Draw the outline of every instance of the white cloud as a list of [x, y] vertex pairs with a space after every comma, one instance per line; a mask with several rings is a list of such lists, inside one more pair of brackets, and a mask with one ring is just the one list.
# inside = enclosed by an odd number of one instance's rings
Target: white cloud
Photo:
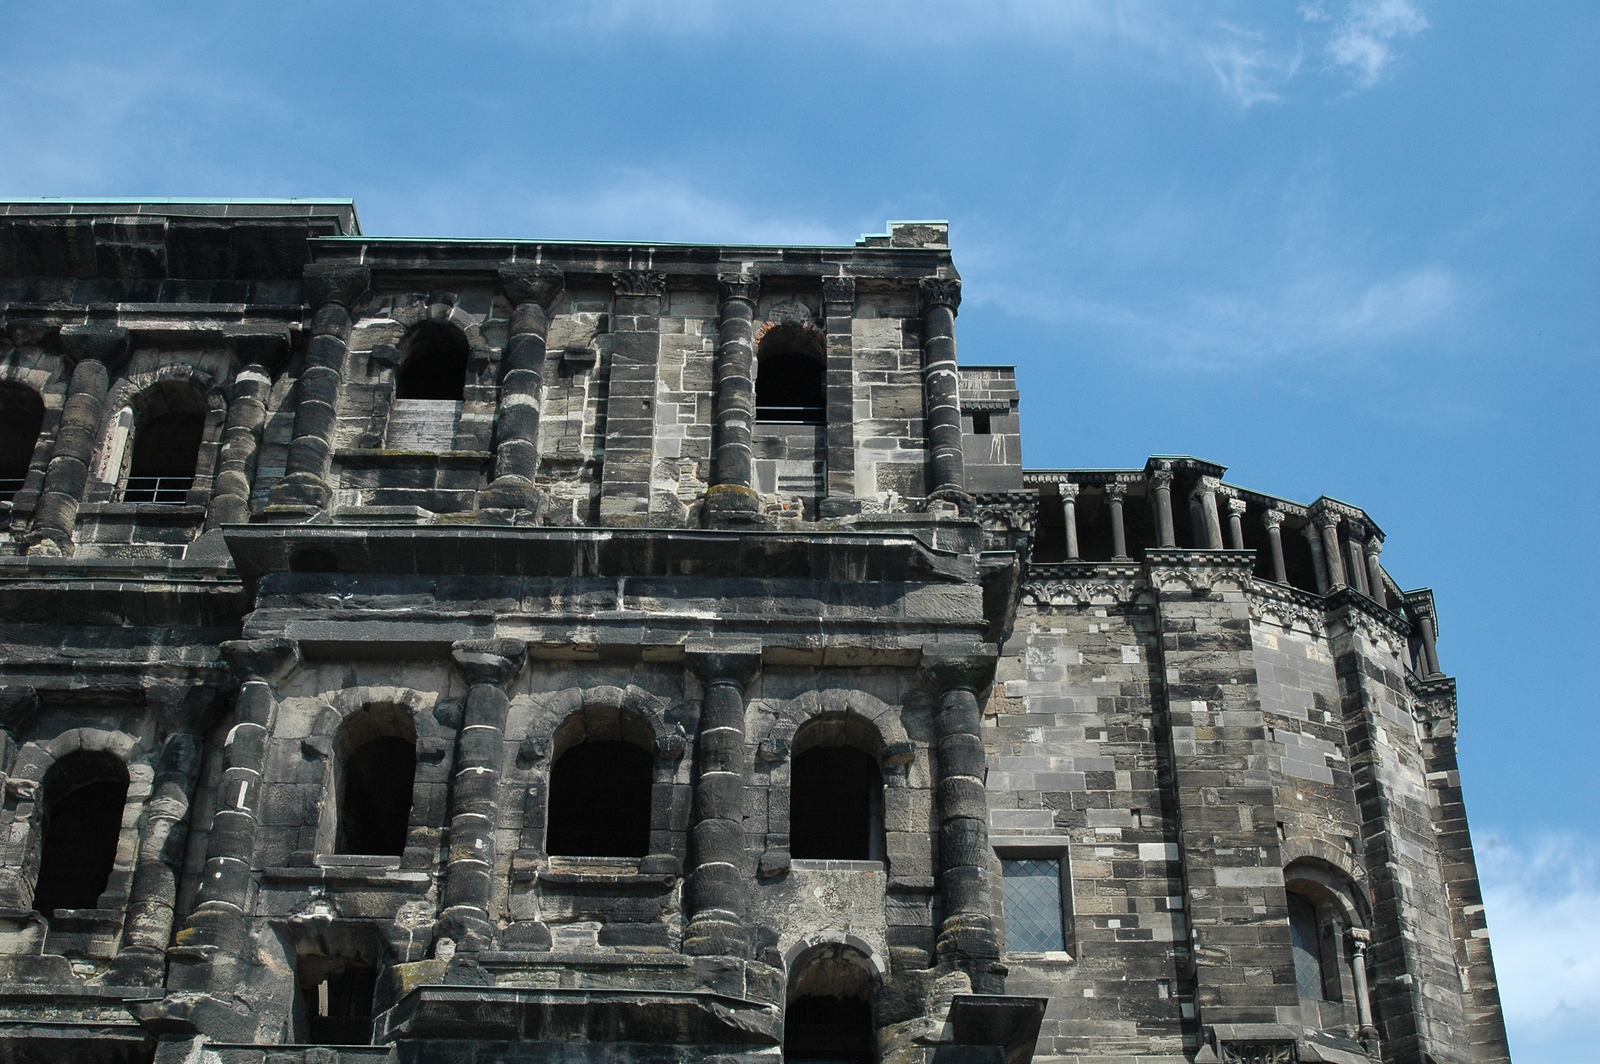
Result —
[[1418, 35], [1431, 25], [1412, 0], [1354, 0], [1338, 15], [1330, 14], [1324, 4], [1306, 4], [1301, 8], [1309, 21], [1333, 22], [1333, 32], [1326, 45], [1325, 53], [1330, 63], [1348, 74], [1357, 88], [1368, 88], [1376, 84], [1395, 58], [1397, 42]]
[[1280, 90], [1296, 75], [1302, 62], [1298, 47], [1290, 52], [1265, 44], [1264, 34], [1226, 25], [1215, 41], [1201, 44], [1201, 50], [1225, 91], [1244, 107], [1280, 99]]
[[1504, 839], [1488, 834], [1476, 848], [1500, 993], [1512, 1042], [1513, 1058], [1522, 1064], [1576, 1060], [1589, 1058], [1600, 1035], [1600, 878], [1600, 847], [1594, 840], [1568, 835]]

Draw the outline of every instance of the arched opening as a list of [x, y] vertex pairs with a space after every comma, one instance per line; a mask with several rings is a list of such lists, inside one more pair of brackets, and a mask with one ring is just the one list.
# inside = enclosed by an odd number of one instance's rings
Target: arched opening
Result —
[[1322, 935], [1315, 903], [1298, 892], [1290, 891], [1288, 895], [1289, 919], [1298, 993], [1301, 997], [1323, 1000], [1335, 1000], [1337, 995], [1330, 995], [1325, 978], [1325, 962]]
[[296, 980], [300, 994], [305, 1027], [304, 1040], [308, 1044], [365, 1045], [371, 1042], [376, 970], [359, 958], [323, 956], [318, 953], [299, 956], [296, 968]]
[[1330, 1029], [1362, 1023], [1366, 1004], [1359, 1000], [1360, 985], [1355, 968], [1365, 963], [1362, 954], [1354, 948], [1352, 929], [1365, 926], [1360, 894], [1343, 871], [1325, 861], [1305, 856], [1285, 868], [1289, 930], [1302, 1023], [1311, 1028]]
[[652, 758], [645, 748], [624, 739], [582, 739], [557, 756], [551, 770], [548, 810], [547, 852], [552, 855], [591, 857], [642, 857], [648, 854], [652, 789]]
[[142, 398], [134, 435], [132, 455], [123, 494], [124, 502], [175, 504], [185, 504], [194, 481], [207, 414], [205, 401], [191, 386], [163, 383], [149, 390]]
[[796, 734], [791, 769], [790, 820], [791, 856], [798, 859], [882, 860], [884, 856], [883, 823], [883, 782], [877, 754], [877, 736], [866, 723], [853, 718], [820, 718], [809, 723]]
[[71, 754], [54, 765], [45, 778], [40, 863], [32, 907], [50, 920], [53, 910], [95, 909], [106, 888], [115, 863], [129, 781], [125, 765], [110, 753], [85, 751]]
[[370, 706], [348, 719], [340, 732], [335, 853], [353, 855], [400, 856], [404, 851], [409, 825], [416, 765], [415, 725], [405, 708], [387, 704]]
[[0, 384], [0, 501], [10, 501], [23, 486], [33, 457], [44, 414], [43, 400], [33, 389], [18, 384]]
[[438, 322], [424, 322], [414, 327], [406, 341], [406, 355], [397, 374], [395, 398], [401, 400], [439, 400], [459, 402], [463, 400], [465, 380], [470, 354], [469, 342], [461, 330], [449, 324]]
[[873, 978], [864, 956], [847, 946], [825, 946], [798, 961], [791, 975], [786, 1000], [783, 1049], [785, 1062], [820, 1061], [872, 1064], [877, 1058], [872, 1005]]
[[757, 370], [755, 383], [756, 421], [775, 424], [798, 424], [821, 425], [826, 423], [825, 368], [822, 347], [809, 330], [797, 325], [785, 325], [774, 329], [763, 338], [757, 353]]

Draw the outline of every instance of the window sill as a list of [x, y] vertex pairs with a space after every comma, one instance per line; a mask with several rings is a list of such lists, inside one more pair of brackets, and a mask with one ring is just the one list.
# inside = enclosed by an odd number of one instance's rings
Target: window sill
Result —
[[845, 872], [852, 873], [882, 873], [886, 871], [885, 862], [870, 860], [819, 859], [808, 859], [792, 858], [791, 869], [797, 871]]
[[546, 868], [535, 874], [540, 883], [563, 886], [601, 886], [614, 888], [663, 889], [672, 887], [678, 879], [677, 874], [641, 871], [642, 858], [594, 858], [559, 856], [551, 858]]
[[1050, 964], [1069, 964], [1074, 962], [1074, 956], [1068, 952], [1062, 951], [1029, 952], [1007, 951], [1006, 956], [1008, 960], [1033, 964], [1041, 963]]
[[362, 886], [402, 886], [410, 888], [426, 887], [433, 877], [428, 870], [401, 870], [399, 857], [372, 857], [361, 855], [318, 855], [314, 867], [268, 867], [261, 872], [264, 881], [303, 884], [321, 883], [330, 885], [351, 884]]

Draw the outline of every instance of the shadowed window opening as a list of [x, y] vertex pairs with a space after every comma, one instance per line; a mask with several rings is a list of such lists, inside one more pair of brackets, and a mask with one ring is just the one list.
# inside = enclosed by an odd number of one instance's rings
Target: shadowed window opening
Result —
[[775, 330], [763, 339], [757, 361], [755, 387], [756, 421], [777, 424], [807, 424], [820, 425], [826, 422], [825, 373], [821, 351], [814, 338], [793, 327], [784, 327]]
[[1291, 891], [1288, 895], [1288, 903], [1291, 937], [1298, 991], [1302, 998], [1328, 999], [1324, 981], [1324, 964], [1316, 908], [1313, 902]]
[[44, 412], [43, 400], [32, 389], [19, 385], [0, 385], [0, 501], [10, 501], [22, 487], [35, 450]]
[[46, 780], [40, 864], [33, 907], [48, 919], [54, 909], [96, 909], [114, 867], [128, 787], [127, 769], [114, 757], [101, 753], [78, 753], [55, 764]]
[[371, 966], [354, 959], [307, 955], [300, 958], [297, 967], [297, 976], [305, 1020], [305, 1041], [311, 1044], [370, 1045], [371, 1039], [376, 972]]
[[859, 955], [847, 948], [835, 947], [832, 951], [801, 965], [790, 981], [784, 1021], [784, 1060], [790, 1064], [808, 1061], [851, 1062], [870, 1064], [876, 1060], [876, 1041], [871, 1002], [872, 981]]
[[972, 434], [977, 435], [988, 435], [992, 434], [991, 423], [991, 415], [986, 412], [975, 412], [970, 415], [972, 423]]
[[344, 761], [336, 850], [340, 854], [398, 856], [403, 853], [409, 824], [416, 762], [414, 741], [387, 735], [375, 737], [352, 749]]
[[1319, 592], [1312, 550], [1300, 527], [1291, 528], [1286, 524], [1280, 527], [1280, 536], [1284, 552], [1286, 573], [1289, 585], [1314, 594]]
[[559, 756], [551, 769], [547, 850], [552, 855], [596, 857], [643, 857], [648, 852], [651, 808], [652, 755], [630, 741], [594, 740], [578, 743]]
[[791, 781], [791, 855], [801, 859], [869, 860], [881, 859], [882, 807], [882, 780], [875, 757], [851, 746], [816, 747], [793, 756]]
[[462, 401], [470, 351], [467, 339], [459, 329], [443, 323], [428, 322], [417, 326], [408, 338], [407, 355], [398, 372], [395, 397], [401, 400], [437, 400]]
[[133, 452], [123, 496], [125, 502], [183, 504], [193, 484], [206, 418], [205, 412], [170, 410], [160, 414], [141, 418], [135, 431]]

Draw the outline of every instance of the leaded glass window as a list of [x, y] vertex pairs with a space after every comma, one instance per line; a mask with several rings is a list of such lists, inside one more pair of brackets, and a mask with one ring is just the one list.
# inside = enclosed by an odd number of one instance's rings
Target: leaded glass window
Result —
[[1065, 950], [1064, 916], [1062, 907], [1061, 866], [1059, 860], [1051, 858], [1002, 858], [1003, 903], [1008, 951], [1021, 953], [1036, 952], [1057, 952]]
[[1290, 893], [1288, 899], [1291, 936], [1298, 992], [1301, 997], [1319, 999], [1326, 998], [1323, 979], [1321, 948], [1317, 925], [1316, 909], [1313, 904], [1301, 896]]

